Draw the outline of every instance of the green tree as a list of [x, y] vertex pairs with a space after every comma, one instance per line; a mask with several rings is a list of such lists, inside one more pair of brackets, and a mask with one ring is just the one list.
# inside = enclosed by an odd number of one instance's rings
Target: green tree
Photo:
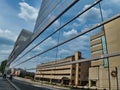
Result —
[[11, 70], [10, 68], [7, 72], [7, 74], [11, 74]]
[[1, 62], [0, 70], [3, 75], [5, 68], [5, 67], [7, 63], [7, 60], [5, 60]]

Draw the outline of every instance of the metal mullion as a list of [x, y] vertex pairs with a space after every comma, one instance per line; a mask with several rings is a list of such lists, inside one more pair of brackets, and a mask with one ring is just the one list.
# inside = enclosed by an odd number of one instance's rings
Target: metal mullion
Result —
[[101, 55], [97, 57], [85, 59], [81, 59], [76, 61], [75, 60], [73, 61], [64, 63], [52, 65], [48, 66], [43, 66], [39, 68], [48, 68], [52, 67], [63, 66], [67, 65], [80, 63], [85, 62], [91, 61], [95, 61], [106, 58], [111, 57], [120, 56], [120, 52], [113, 52], [115, 53], [105, 54]]
[[21, 51], [19, 55], [32, 43], [39, 35], [43, 32], [52, 24], [60, 17], [68, 10], [78, 2], [80, 0], [73, 0], [75, 1], [71, 4], [62, 12], [49, 24], [44, 30], [39, 32], [38, 34], [33, 36], [29, 44], [27, 45], [25, 46], [27, 47], [24, 47], [23, 51]]
[[96, 2], [84, 10], [80, 12], [80, 13], [71, 19], [59, 28], [52, 33], [40, 42], [32, 48], [29, 50], [22, 56], [18, 59], [16, 60], [19, 60], [23, 57], [33, 49], [42, 43], [50, 37], [60, 30], [68, 24], [81, 15], [85, 12], [90, 9], [101, 1], [102, 0], [98, 0], [100, 1]]
[[[56, 6], [60, 3], [61, 0], [57, 0], [57, 2], [49, 7], [48, 11], [45, 10], [45, 12], [42, 15], [39, 16], [43, 18], [38, 18], [38, 22], [36, 23], [36, 28], [35, 29], [41, 26], [45, 20], [49, 15], [53, 9], [55, 9]], [[42, 24], [40, 24], [41, 22]], [[43, 16], [43, 17], [42, 16]], [[36, 30], [35, 30], [36, 31]]]
[[28, 61], [32, 59], [45, 53], [53, 49], [66, 43], [74, 39], [87, 33], [94, 30], [95, 29], [100, 27], [107, 23], [108, 23], [120, 17], [120, 14], [117, 15], [107, 20], [102, 22], [87, 30], [78, 34], [75, 36], [74, 36], [71, 38], [60, 43], [54, 46], [53, 47], [46, 50], [28, 59], [16, 65], [15, 66], [19, 65]]
[[[43, 69], [41, 68], [50, 68], [55, 67], [68, 65], [80, 63], [85, 62], [92, 61], [96, 61], [102, 59], [111, 57], [120, 56], [120, 51], [118, 52], [111, 53], [109, 54], [105, 54], [92, 58], [82, 59], [75, 61], [76, 60], [72, 61], [63, 63], [52, 65], [45, 66], [39, 67], [39, 68]], [[30, 69], [25, 69], [28, 70], [34, 70], [38, 68], [29, 68]]]
[[51, 3], [52, 1], [53, 0], [49, 0], [49, 3], [44, 3], [48, 0], [46, 0], [42, 3], [44, 4], [41, 4], [41, 7], [39, 12], [38, 15], [34, 29], [34, 32], [36, 31], [35, 28], [38, 26], [37, 23], [39, 20], [39, 18], [42, 16], [38, 16], [44, 14], [41, 12], [44, 12], [45, 7], [46, 9], [47, 4]]
[[[45, 2], [48, 1], [48, 0], [44, 0], [43, 4], [40, 5], [42, 5], [40, 9], [39, 15], [42, 15], [47, 7], [52, 1], [53, 0], [49, 0], [50, 1], [49, 2]], [[37, 21], [38, 21], [41, 16], [39, 17], [38, 17]]]
[[[37, 27], [35, 31], [37, 31], [39, 29], [40, 30], [41, 28], [41, 32], [43, 28], [44, 31], [45, 26], [50, 25], [48, 24], [51, 23], [56, 17], [51, 21], [51, 18], [45, 19], [42, 23], [42, 24], [41, 24]], [[61, 3], [63, 4], [58, 7], [61, 8], [64, 6], [66, 6], [66, 3]], [[44, 25], [40, 28], [39, 28], [43, 23]], [[57, 11], [59, 11], [58, 8]], [[47, 21], [49, 22], [44, 22]], [[51, 11], [51, 13], [52, 13], [52, 12]], [[53, 14], [54, 16], [54, 13]], [[40, 21], [39, 22], [40, 24]], [[46, 25], [46, 24], [47, 24], [48, 25]]]

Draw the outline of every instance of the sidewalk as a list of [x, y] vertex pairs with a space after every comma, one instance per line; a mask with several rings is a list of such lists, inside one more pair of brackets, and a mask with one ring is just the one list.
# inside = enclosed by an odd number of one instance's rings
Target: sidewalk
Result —
[[0, 78], [0, 90], [14, 90], [16, 89], [12, 87], [7, 80], [6, 80], [1, 77]]
[[14, 77], [14, 80], [18, 81], [22, 83], [29, 84], [34, 86], [39, 87], [47, 88], [51, 90], [88, 90], [88, 87], [84, 87], [84, 89], [79, 89], [82, 88], [82, 86], [80, 87], [79, 85], [79, 88], [75, 88], [65, 87], [53, 85], [43, 83], [32, 81], [32, 80], [19, 77]]
[[34, 86], [36, 86], [48, 88], [52, 90], [68, 90], [70, 88], [64, 87], [60, 87], [52, 85], [44, 84], [39, 83], [41, 82], [35, 82], [28, 79], [18, 77], [14, 77], [15, 80], [23, 81], [24, 83], [28, 84], [28, 83]]

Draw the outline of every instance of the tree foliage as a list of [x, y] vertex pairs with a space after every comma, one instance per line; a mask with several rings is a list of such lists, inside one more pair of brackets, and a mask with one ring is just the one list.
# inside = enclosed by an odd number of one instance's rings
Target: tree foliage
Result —
[[5, 67], [7, 63], [7, 60], [5, 60], [1, 62], [0, 70], [2, 74], [3, 72], [4, 74]]

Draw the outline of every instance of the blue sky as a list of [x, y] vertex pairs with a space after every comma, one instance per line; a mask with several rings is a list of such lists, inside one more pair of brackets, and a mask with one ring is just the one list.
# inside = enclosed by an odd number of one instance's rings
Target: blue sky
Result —
[[[0, 0], [0, 61], [7, 59], [13, 47], [14, 43], [20, 32], [23, 28], [24, 28], [30, 31], [33, 31], [35, 23], [38, 13], [41, 2], [41, 0]], [[65, 27], [60, 31], [60, 38], [59, 42], [61, 42], [83, 31], [97, 23], [101, 22], [100, 15], [100, 13], [98, 5], [97, 5], [91, 9], [87, 12]], [[90, 57], [90, 54], [89, 37], [94, 34], [92, 33], [96, 33], [102, 28], [99, 28], [96, 32], [92, 32], [78, 38], [66, 44], [59, 47], [58, 50], [58, 59], [71, 55], [72, 55], [77, 51], [81, 51], [83, 55], [83, 57]], [[79, 2], [59, 19], [50, 27], [38, 38], [35, 40], [33, 44], [28, 47], [28, 49], [32, 46], [36, 45], [35, 44], [43, 39], [49, 34], [53, 31], [57, 29], [60, 25], [60, 23], [63, 24], [72, 17], [74, 16], [82, 10], [84, 9], [94, 2], [96, 0], [80, 0]], [[103, 0], [101, 3], [104, 20], [113, 16], [120, 12], [119, 10], [120, 6], [120, 0], [109, 0], [109, 2], [108, 4], [108, 0]], [[55, 35], [51, 37], [42, 44], [37, 47], [30, 53], [24, 57], [21, 61], [47, 49], [57, 44], [58, 42], [58, 33], [55, 34]], [[28, 67], [26, 67], [26, 64], [20, 65], [26, 68], [31, 67], [35, 67], [36, 64], [38, 64], [38, 61], [37, 61], [39, 58], [39, 64], [41, 62], [45, 62], [49, 61], [54, 60], [56, 59], [56, 49], [55, 49], [51, 51], [40, 56], [41, 57], [36, 57], [35, 59], [30, 61], [29, 64], [27, 62]]]
[[[13, 47], [14, 43], [20, 32], [23, 28], [24, 28], [30, 31], [33, 31], [34, 26], [36, 18], [37, 18], [38, 11], [40, 6], [41, 0], [11, 0], [13, 1], [9, 0], [0, 0], [0, 61], [1, 61], [8, 58], [8, 56], [10, 53]], [[33, 16], [30, 16], [31, 15]]]

